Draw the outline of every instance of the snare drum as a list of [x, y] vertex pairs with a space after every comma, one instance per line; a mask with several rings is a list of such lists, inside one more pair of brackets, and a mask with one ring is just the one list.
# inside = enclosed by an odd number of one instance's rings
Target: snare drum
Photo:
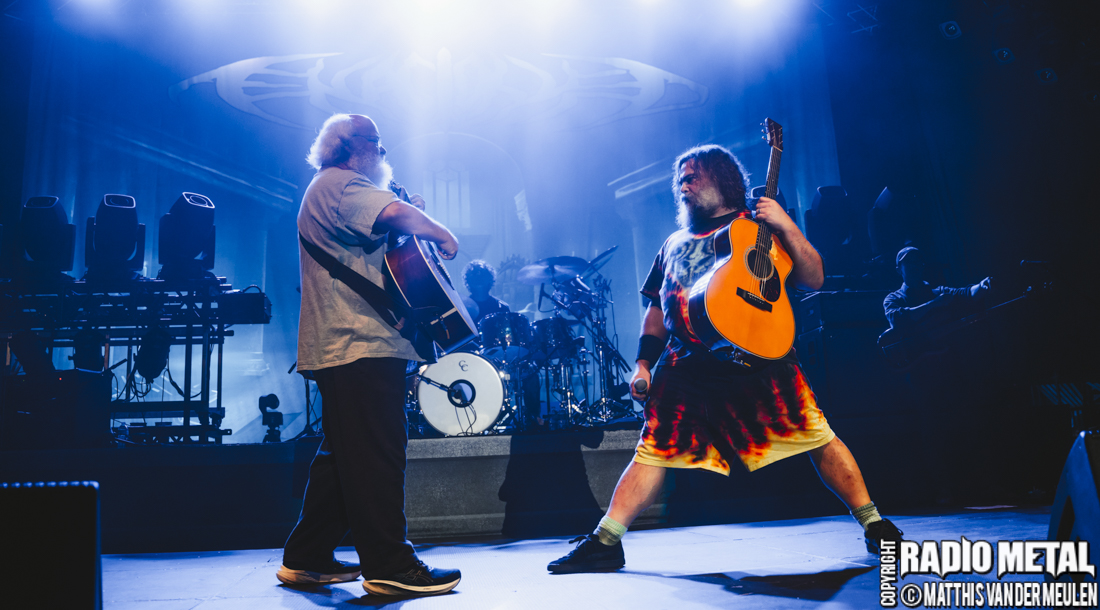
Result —
[[535, 360], [539, 362], [544, 363], [559, 359], [572, 357], [576, 355], [577, 343], [565, 319], [557, 316], [547, 318], [534, 322], [534, 332], [535, 338], [533, 351]]
[[416, 392], [421, 411], [425, 419], [434, 429], [447, 436], [463, 436], [479, 434], [490, 428], [500, 416], [505, 400], [505, 388], [501, 375], [489, 361], [475, 354], [457, 352], [440, 357], [436, 363], [421, 367]]
[[504, 312], [487, 315], [479, 324], [479, 328], [483, 354], [488, 357], [506, 362], [512, 362], [527, 355], [532, 341], [531, 325], [527, 317], [522, 314], [511, 312]]

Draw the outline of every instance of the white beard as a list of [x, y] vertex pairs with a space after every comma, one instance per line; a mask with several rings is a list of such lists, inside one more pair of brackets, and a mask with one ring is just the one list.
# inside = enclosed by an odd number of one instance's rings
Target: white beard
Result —
[[393, 168], [383, 157], [371, 168], [368, 171], [364, 172], [367, 176], [378, 188], [385, 189], [389, 188], [393, 175]]

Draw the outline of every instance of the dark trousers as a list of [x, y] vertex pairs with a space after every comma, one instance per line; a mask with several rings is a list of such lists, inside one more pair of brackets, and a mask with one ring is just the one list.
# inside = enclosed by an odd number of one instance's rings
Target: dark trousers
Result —
[[406, 539], [407, 528], [404, 510], [404, 483], [407, 441], [407, 425], [404, 406], [406, 360], [391, 358], [365, 358], [348, 364], [315, 371], [314, 375], [322, 397], [324, 438], [311, 465], [300, 518], [284, 546], [284, 563], [310, 564], [331, 561], [334, 550], [350, 529], [365, 577], [388, 574], [403, 569], [415, 561], [414, 549]]

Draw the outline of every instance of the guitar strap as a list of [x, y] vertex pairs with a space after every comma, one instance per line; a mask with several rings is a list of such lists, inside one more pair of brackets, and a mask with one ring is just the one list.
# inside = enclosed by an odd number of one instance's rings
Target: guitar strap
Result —
[[[430, 364], [437, 361], [436, 347], [430, 336], [421, 330], [421, 325], [439, 318], [438, 308], [434, 307], [413, 309], [407, 308], [394, 299], [386, 290], [364, 276], [339, 261], [299, 233], [299, 240], [307, 254], [329, 273], [331, 277], [341, 281], [355, 292], [371, 306], [387, 324], [398, 329], [401, 336], [410, 341], [419, 356]], [[406, 319], [406, 324], [398, 328], [400, 318]]]

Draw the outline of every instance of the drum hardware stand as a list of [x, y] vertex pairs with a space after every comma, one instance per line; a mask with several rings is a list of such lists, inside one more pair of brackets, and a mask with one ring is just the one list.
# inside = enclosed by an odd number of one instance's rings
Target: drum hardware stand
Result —
[[607, 324], [606, 309], [608, 305], [613, 305], [610, 295], [610, 283], [597, 275], [594, 283], [598, 292], [592, 323], [589, 329], [593, 337], [595, 356], [599, 373], [600, 383], [599, 394], [601, 398], [590, 407], [591, 418], [600, 423], [605, 423], [622, 416], [637, 416], [631, 403], [626, 403], [616, 398], [609, 397], [612, 393], [612, 388], [622, 384], [613, 383], [621, 378], [622, 374], [629, 371], [629, 367], [610, 340], [606, 331]]
[[513, 401], [511, 397], [507, 397], [502, 411], [503, 414], [492, 427], [486, 430], [485, 434], [505, 434], [518, 431], [522, 429], [522, 418], [518, 413], [518, 405]]
[[405, 403], [405, 409], [407, 425], [410, 435], [414, 432], [421, 437], [425, 436], [425, 425], [418, 398], [416, 389], [419, 376], [419, 366], [409, 367], [413, 370], [407, 370], [405, 377], [406, 382]]
[[641, 417], [633, 410], [633, 405], [611, 397], [613, 387], [620, 387], [622, 383], [615, 383], [629, 367], [607, 335], [607, 308], [614, 305], [611, 296], [610, 282], [597, 273], [589, 278], [596, 290], [587, 287], [579, 277], [554, 286], [556, 291], [550, 298], [555, 306], [571, 313], [581, 322], [592, 338], [594, 360], [599, 376], [599, 399], [594, 403], [589, 404], [586, 411], [587, 425], [603, 424], [620, 417]]
[[638, 417], [631, 404], [625, 404], [620, 400], [608, 396], [612, 394], [612, 388], [622, 384], [612, 385], [611, 381], [619, 379], [621, 374], [627, 371], [626, 364], [616, 350], [605, 337], [597, 335], [594, 340], [600, 380], [600, 394], [601, 398], [590, 407], [591, 418], [600, 423], [607, 423], [616, 418], [628, 415]]
[[553, 404], [555, 393], [560, 399], [558, 406], [566, 411], [567, 419], [571, 425], [588, 425], [587, 406], [587, 399], [578, 400], [573, 388], [573, 378], [574, 370], [572, 361], [562, 360], [557, 363], [545, 368], [546, 374], [545, 381], [546, 395], [548, 407]]
[[[314, 403], [311, 399], [311, 391], [310, 382], [313, 376], [311, 371], [304, 371], [302, 374], [304, 384], [305, 402], [305, 412], [306, 422], [302, 431], [291, 440], [293, 441], [301, 438], [318, 436], [322, 433], [320, 417], [315, 415]], [[293, 374], [296, 372], [297, 362], [294, 362], [286, 373]], [[314, 428], [315, 424], [317, 427], [316, 431]]]
[[[538, 379], [540, 368], [537, 364], [521, 359], [504, 365], [502, 376], [506, 377], [505, 384], [506, 388], [503, 415], [497, 424], [493, 426], [492, 431], [500, 434], [520, 432], [530, 429], [535, 424], [535, 420], [528, 420], [528, 406], [526, 402], [527, 397], [524, 388], [524, 381], [533, 376]], [[529, 368], [524, 371], [525, 363]], [[537, 412], [533, 417], [538, 418]]]
[[519, 406], [514, 399], [516, 395], [516, 379], [512, 372], [513, 364], [504, 361], [501, 373], [505, 388], [505, 397], [501, 415], [493, 426], [486, 430], [484, 434], [504, 434], [517, 431], [522, 428], [521, 418], [518, 413]]

